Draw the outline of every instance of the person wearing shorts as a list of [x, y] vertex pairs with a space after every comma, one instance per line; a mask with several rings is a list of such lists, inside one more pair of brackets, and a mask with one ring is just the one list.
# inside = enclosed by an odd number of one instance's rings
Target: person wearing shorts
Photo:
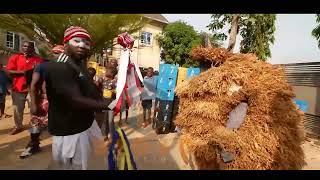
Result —
[[141, 95], [143, 111], [143, 125], [142, 123], [143, 128], [147, 127], [150, 123], [151, 125], [151, 115], [152, 103], [155, 98], [156, 92], [156, 83], [157, 85], [156, 78], [152, 75], [154, 74], [152, 66], [147, 69], [147, 73], [145, 77], [144, 78], [144, 83], [143, 81], [144, 87], [143, 91]]

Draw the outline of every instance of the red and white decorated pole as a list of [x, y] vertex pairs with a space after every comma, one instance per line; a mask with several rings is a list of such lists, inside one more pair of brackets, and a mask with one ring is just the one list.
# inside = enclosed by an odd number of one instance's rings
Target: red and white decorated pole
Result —
[[126, 98], [127, 104], [128, 102], [129, 108], [133, 104], [135, 104], [135, 102], [140, 95], [142, 91], [142, 86], [143, 80], [142, 75], [138, 66], [132, 61], [130, 61], [131, 52], [134, 44], [134, 39], [127, 33], [123, 33], [118, 36], [117, 42], [124, 48], [121, 51], [119, 63], [119, 68], [117, 77], [116, 98], [109, 106], [109, 108], [114, 110], [115, 115], [120, 112], [123, 101], [123, 98]]

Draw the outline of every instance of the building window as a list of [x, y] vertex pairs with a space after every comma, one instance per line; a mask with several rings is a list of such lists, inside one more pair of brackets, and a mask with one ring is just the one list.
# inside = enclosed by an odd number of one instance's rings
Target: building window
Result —
[[142, 32], [141, 37], [141, 42], [142, 44], [151, 45], [152, 37], [152, 33], [146, 32]]
[[19, 35], [15, 33], [9, 32], [7, 32], [7, 36], [6, 45], [7, 48], [14, 49], [16, 51], [20, 51], [20, 42], [21, 40]]
[[22, 47], [20, 45], [21, 39], [19, 35], [18, 34], [14, 34], [14, 50], [16, 51], [20, 51], [20, 47]]
[[11, 32], [7, 32], [7, 34], [6, 47], [9, 48], [13, 49], [14, 47], [14, 33]]

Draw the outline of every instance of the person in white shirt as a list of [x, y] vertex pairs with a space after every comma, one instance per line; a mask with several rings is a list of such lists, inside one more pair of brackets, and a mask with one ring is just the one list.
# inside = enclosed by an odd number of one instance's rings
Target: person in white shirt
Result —
[[156, 94], [156, 83], [157, 85], [156, 78], [152, 75], [154, 75], [154, 71], [152, 67], [149, 67], [147, 70], [147, 74], [144, 78], [143, 85], [144, 83], [144, 89], [141, 95], [143, 111], [143, 125], [142, 123], [143, 128], [147, 127], [151, 122], [151, 117], [152, 101], [155, 100]]

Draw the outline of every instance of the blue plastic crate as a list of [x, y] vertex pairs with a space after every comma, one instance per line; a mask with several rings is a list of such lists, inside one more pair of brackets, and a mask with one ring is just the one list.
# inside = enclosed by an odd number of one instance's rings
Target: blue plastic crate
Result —
[[173, 77], [171, 78], [177, 77], [178, 69], [179, 68], [175, 65], [169, 64], [160, 64], [159, 72], [159, 76], [160, 76]]
[[166, 89], [158, 88], [156, 93], [156, 97], [160, 99], [161, 100], [166, 100], [173, 101], [174, 99], [174, 88], [170, 89]]
[[200, 68], [188, 68], [187, 73], [187, 79], [192, 77], [195, 76], [199, 75], [200, 73]]
[[165, 70], [168, 65], [169, 64], [160, 64], [159, 69], [159, 76], [162, 76], [165, 72]]
[[159, 77], [157, 81], [157, 88], [164, 89], [171, 89], [175, 88], [177, 79], [175, 78], [177, 77], [169, 77], [163, 76], [165, 77]]
[[306, 101], [295, 99], [295, 103], [298, 105], [299, 109], [303, 111], [303, 112], [307, 112], [308, 106], [308, 102]]
[[176, 66], [171, 66], [167, 68], [165, 72], [165, 75], [164, 76], [168, 77], [177, 78], [178, 72], [178, 67]]

